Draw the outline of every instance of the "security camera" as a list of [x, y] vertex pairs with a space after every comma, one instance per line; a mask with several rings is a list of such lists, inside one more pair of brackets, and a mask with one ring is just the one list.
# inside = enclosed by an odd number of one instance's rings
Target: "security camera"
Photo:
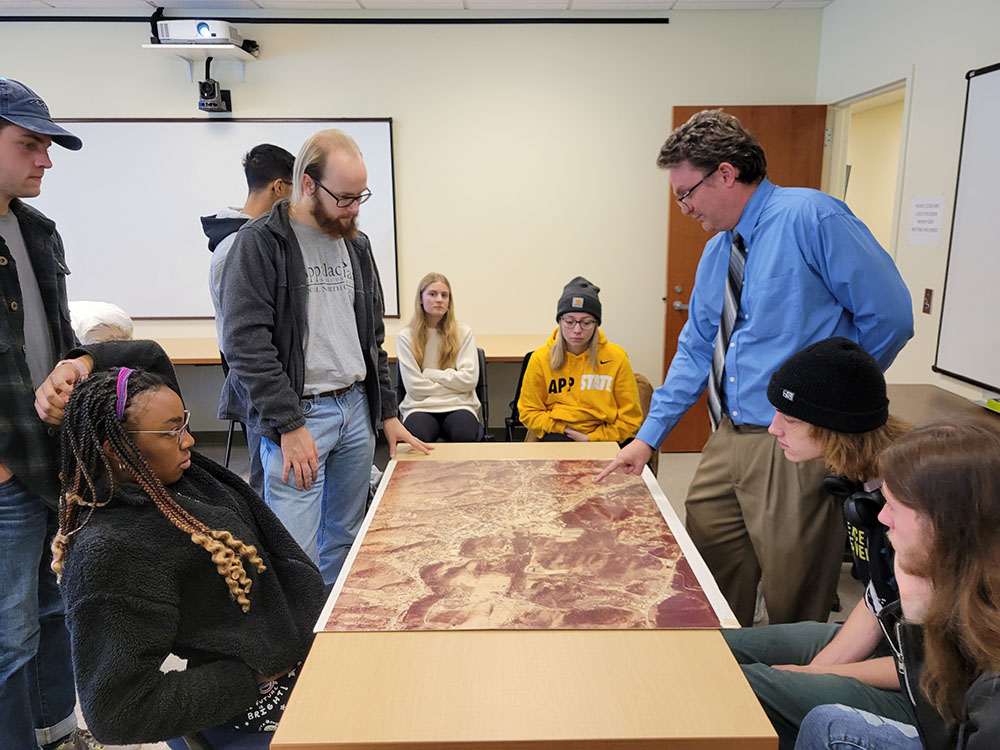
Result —
[[211, 78], [199, 82], [199, 101], [198, 106], [200, 110], [212, 112], [231, 112], [231, 91], [221, 89], [219, 82]]

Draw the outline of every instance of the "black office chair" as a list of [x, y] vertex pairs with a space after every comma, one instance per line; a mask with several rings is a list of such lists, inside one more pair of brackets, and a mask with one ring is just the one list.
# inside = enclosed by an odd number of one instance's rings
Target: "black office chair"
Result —
[[[235, 420], [230, 420], [228, 426], [225, 450], [224, 455], [223, 466], [228, 469], [230, 461], [233, 437], [236, 424], [239, 424], [246, 437], [246, 428], [244, 424]], [[229, 368], [225, 355], [220, 351], [220, 360], [224, 376], [228, 376]]]
[[[478, 440], [483, 441], [492, 439], [489, 433], [489, 409], [485, 354], [483, 348], [477, 348], [479, 371], [478, 380], [474, 390], [481, 405], [480, 432]], [[395, 387], [398, 403], [402, 403], [406, 394], [406, 390], [401, 375], [401, 369], [397, 359], [395, 379]], [[437, 442], [443, 442], [440, 438]]]
[[524, 428], [519, 419], [518, 407], [517, 406], [525, 373], [533, 351], [529, 351], [524, 357], [519, 375], [513, 400], [509, 403], [510, 413], [505, 419], [506, 438], [507, 442], [514, 442], [515, 429]]

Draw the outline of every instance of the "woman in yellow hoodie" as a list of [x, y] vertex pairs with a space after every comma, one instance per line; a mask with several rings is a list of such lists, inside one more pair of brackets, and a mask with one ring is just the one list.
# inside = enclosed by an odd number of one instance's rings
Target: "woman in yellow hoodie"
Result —
[[608, 341], [598, 327], [601, 321], [600, 289], [579, 275], [565, 286], [557, 306], [557, 327], [545, 345], [534, 352], [525, 371], [518, 406], [520, 420], [535, 437], [544, 440], [605, 441], [623, 442], [634, 437], [642, 421], [637, 385], [625, 349]]

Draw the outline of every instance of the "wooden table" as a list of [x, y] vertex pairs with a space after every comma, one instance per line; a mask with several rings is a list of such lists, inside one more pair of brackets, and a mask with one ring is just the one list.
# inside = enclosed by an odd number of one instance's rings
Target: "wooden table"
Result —
[[[774, 750], [777, 737], [718, 631], [711, 630], [454, 631], [318, 633], [273, 743], [274, 750], [431, 750], [581, 748]], [[441, 444], [427, 457], [400, 451], [399, 460], [456, 460], [466, 458], [609, 458], [617, 452], [615, 444], [519, 443], [469, 445]]]
[[[535, 349], [545, 343], [548, 334], [484, 334], [476, 336], [477, 345], [484, 350], [487, 362], [521, 362], [526, 353]], [[221, 361], [216, 338], [204, 337], [200, 338], [156, 338], [175, 365], [219, 365]], [[396, 360], [396, 336], [388, 336], [383, 344], [390, 361]]]
[[923, 384], [889, 384], [887, 388], [890, 405], [890, 413], [916, 426], [920, 426], [937, 422], [975, 422], [996, 428], [1000, 427], [1000, 415], [967, 399], [936, 386]]

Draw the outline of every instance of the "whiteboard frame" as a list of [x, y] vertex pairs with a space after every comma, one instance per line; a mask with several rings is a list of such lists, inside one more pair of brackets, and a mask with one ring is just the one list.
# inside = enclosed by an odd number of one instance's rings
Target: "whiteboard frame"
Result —
[[967, 156], [967, 147], [966, 138], [969, 125], [969, 109], [973, 80], [985, 74], [991, 74], [1000, 77], [1000, 62], [983, 68], [967, 71], [966, 76], [967, 86], [957, 175], [944, 284], [942, 291], [935, 357], [935, 362], [932, 366], [933, 371], [994, 392], [1000, 392], [1000, 380], [990, 383], [975, 377], [961, 373], [949, 366], [941, 366], [941, 353], [942, 335], [950, 320], [948, 316], [948, 283], [956, 264], [954, 241], [956, 225], [959, 214], [959, 201], [962, 188], [962, 167]]

